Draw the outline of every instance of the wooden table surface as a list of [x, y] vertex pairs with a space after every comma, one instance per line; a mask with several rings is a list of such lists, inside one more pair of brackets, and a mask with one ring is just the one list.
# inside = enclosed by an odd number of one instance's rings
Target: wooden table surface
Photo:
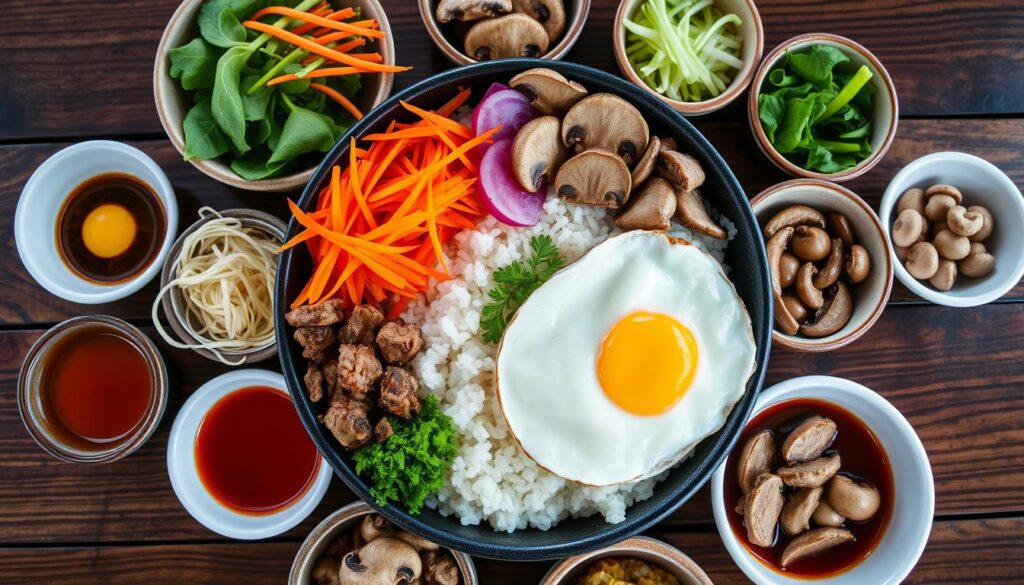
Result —
[[[284, 196], [250, 193], [221, 186], [183, 161], [163, 134], [152, 101], [151, 74], [156, 45], [177, 0], [50, 0], [46, 2], [6, 2], [0, 25], [0, 320], [0, 584], [282, 584], [300, 542], [317, 521], [354, 497], [336, 480], [321, 506], [302, 524], [279, 537], [253, 544], [227, 540], [202, 527], [185, 512], [171, 490], [165, 464], [166, 439], [177, 408], [200, 384], [226, 369], [194, 354], [160, 345], [172, 373], [172, 396], [164, 422], [149, 443], [124, 461], [96, 467], [75, 466], [53, 460], [34, 444], [21, 425], [15, 398], [18, 368], [30, 344], [53, 324], [75, 315], [98, 313], [124, 318], [153, 332], [148, 319], [155, 284], [121, 302], [89, 307], [63, 301], [41, 290], [21, 265], [14, 246], [13, 213], [21, 189], [36, 166], [55, 151], [80, 140], [103, 138], [127, 141], [147, 152], [165, 169], [177, 191], [183, 226], [200, 206], [261, 208], [285, 217]], [[1024, 583], [1024, 359], [1024, 284], [990, 306], [956, 310], [925, 304], [897, 284], [889, 306], [871, 332], [847, 348], [820, 356], [773, 349], [767, 384], [810, 373], [846, 377], [879, 391], [909, 418], [929, 452], [936, 485], [936, 520], [927, 549], [908, 583]], [[901, 120], [895, 143], [881, 164], [849, 186], [875, 206], [890, 178], [908, 161], [933, 151], [964, 150], [994, 162], [1019, 185], [1024, 184], [1024, 3], [1020, 0], [765, 0], [758, 2], [767, 35], [766, 51], [795, 34], [823, 31], [847, 35], [872, 49], [892, 74], [899, 95]], [[689, 553], [717, 583], [747, 583], [722, 546], [711, 515], [707, 488], [650, 533]], [[725, 156], [750, 196], [786, 178], [759, 156], [747, 129], [744, 110], [736, 104], [696, 125]], [[416, 69], [397, 78], [396, 89], [452, 66], [430, 42], [413, 0], [384, 0], [397, 42], [399, 61]], [[584, 34], [567, 59], [618, 73], [611, 54], [611, 27], [616, 0], [595, 0]], [[483, 585], [535, 584], [551, 563], [508, 563], [479, 559], [477, 563]]]

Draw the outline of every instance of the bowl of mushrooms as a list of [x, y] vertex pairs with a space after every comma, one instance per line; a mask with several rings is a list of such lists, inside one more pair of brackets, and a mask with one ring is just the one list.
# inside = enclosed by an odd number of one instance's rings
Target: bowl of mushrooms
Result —
[[1024, 274], [1024, 199], [1013, 181], [991, 163], [972, 155], [954, 152], [939, 152], [917, 159], [902, 169], [890, 182], [883, 196], [880, 207], [882, 223], [890, 229], [892, 254], [897, 278], [912, 292], [934, 303], [956, 307], [969, 307], [988, 303], [1002, 296], [1014, 287]]
[[410, 583], [422, 583], [426, 585], [479, 585], [471, 556], [446, 549], [396, 527], [363, 502], [355, 502], [336, 511], [317, 525], [301, 545], [290, 571], [288, 585], [376, 585]]
[[827, 351], [847, 345], [866, 333], [881, 314], [888, 300], [892, 285], [893, 269], [888, 250], [887, 236], [880, 220], [865, 202], [853, 192], [836, 184], [816, 179], [794, 179], [771, 187], [757, 195], [751, 203], [764, 237], [771, 272], [775, 322], [773, 341], [791, 349], [816, 352]]
[[422, 19], [435, 45], [455, 64], [462, 65], [489, 60], [508, 58], [531, 57], [555, 60], [561, 59], [577, 41], [582, 31], [589, 12], [591, 0], [418, 0]]

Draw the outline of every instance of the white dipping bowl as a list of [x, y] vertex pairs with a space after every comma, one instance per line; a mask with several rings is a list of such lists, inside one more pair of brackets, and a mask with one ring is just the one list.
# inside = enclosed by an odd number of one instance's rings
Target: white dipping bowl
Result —
[[723, 495], [727, 457], [712, 476], [712, 504], [716, 525], [730, 555], [747, 577], [759, 585], [807, 585], [812, 582], [833, 585], [897, 585], [904, 580], [916, 564], [924, 549], [931, 531], [935, 499], [933, 478], [927, 454], [912, 426], [894, 406], [872, 390], [849, 380], [825, 376], [805, 376], [781, 382], [761, 392], [755, 405], [753, 416], [775, 403], [798, 398], [812, 398], [833, 403], [843, 407], [865, 423], [878, 439], [888, 456], [893, 472], [895, 498], [891, 517], [882, 539], [867, 558], [847, 571], [819, 579], [795, 578], [786, 576], [767, 566], [750, 553], [734, 533], [729, 521], [735, 502], [725, 503]]
[[[85, 304], [97, 304], [119, 300], [137, 292], [159, 273], [176, 235], [178, 224], [178, 209], [174, 191], [162, 169], [146, 154], [134, 147], [114, 141], [97, 140], [75, 144], [56, 153], [41, 164], [26, 183], [17, 205], [15, 219], [15, 241], [20, 258], [28, 272], [41, 286], [54, 295], [69, 301]], [[56, 225], [62, 206], [72, 191], [90, 178], [108, 173], [122, 173], [134, 176], [145, 183], [153, 190], [163, 207], [166, 219], [166, 233], [157, 254], [146, 269], [128, 281], [107, 285], [88, 281], [73, 272], [61, 258], [56, 241]]]
[[986, 277], [978, 278], [959, 277], [950, 291], [939, 291], [931, 287], [928, 282], [918, 280], [909, 274], [904, 265], [896, 256], [890, 240], [889, 249], [895, 268], [895, 275], [903, 285], [919, 296], [934, 303], [954, 307], [971, 307], [986, 304], [1001, 297], [1011, 290], [1024, 275], [1024, 200], [1020, 191], [1010, 178], [990, 162], [970, 154], [955, 152], [938, 152], [916, 159], [897, 173], [886, 188], [880, 204], [881, 221], [890, 234], [896, 214], [895, 209], [901, 195], [908, 189], [915, 187], [926, 188], [934, 184], [949, 184], [958, 188], [964, 195], [963, 206], [979, 205], [988, 209], [995, 218], [995, 226], [992, 235], [983, 243], [996, 260], [995, 270]]
[[321, 457], [318, 472], [312, 484], [301, 498], [278, 512], [259, 516], [242, 514], [225, 507], [208, 492], [198, 476], [194, 446], [199, 428], [206, 415], [219, 400], [235, 391], [252, 386], [273, 387], [290, 399], [283, 376], [278, 373], [257, 369], [244, 369], [229, 372], [207, 382], [194, 392], [181, 408], [174, 422], [168, 442], [167, 462], [169, 475], [173, 490], [182, 504], [192, 517], [211, 530], [226, 537], [244, 540], [253, 540], [273, 537], [287, 531], [305, 519], [320, 503], [331, 481], [332, 471], [328, 462]]

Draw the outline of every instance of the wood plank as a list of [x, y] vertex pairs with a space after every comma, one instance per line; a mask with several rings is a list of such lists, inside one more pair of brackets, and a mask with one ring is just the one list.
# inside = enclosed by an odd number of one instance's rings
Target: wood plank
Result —
[[[1024, 339], [1015, 333], [1024, 328], [1023, 303], [992, 305], [975, 310], [949, 311], [941, 314], [933, 307], [892, 307], [865, 337], [847, 348], [825, 355], [797, 354], [780, 349], [773, 351], [768, 383], [810, 373], [844, 376], [873, 388], [895, 404], [915, 426], [929, 454], [935, 477], [939, 515], [1024, 512], [1024, 435], [1024, 362], [1018, 359], [1024, 349]], [[150, 542], [217, 538], [186, 515], [171, 490], [166, 474], [165, 454], [167, 435], [177, 408], [197, 386], [226, 369], [189, 352], [160, 347], [168, 361], [175, 391], [163, 424], [152, 440], [132, 456], [114, 464], [91, 467], [57, 463], [39, 449], [23, 430], [14, 397], [18, 363], [40, 331], [0, 331], [0, 453], [0, 545], [21, 543]], [[712, 522], [707, 488], [667, 520], [668, 528]], [[316, 519], [353, 498], [338, 480], [314, 517], [288, 535], [304, 534]], [[276, 362], [258, 363], [259, 367], [276, 368]]]
[[[8, 142], [28, 138], [100, 136], [163, 132], [152, 104], [152, 63], [159, 37], [179, 1], [120, 2], [116, 11], [101, 0], [69, 0], [41, 4], [13, 3], [0, 23], [0, 80], [0, 140]], [[758, 2], [767, 35], [766, 50], [797, 33], [826, 31], [847, 35], [872, 49], [888, 68], [895, 81], [903, 115], [1007, 114], [1024, 112], [1024, 77], [1005, 74], [1024, 67], [1024, 46], [1017, 42], [1024, 20], [1019, 4], [987, 0], [955, 0], [936, 2], [865, 0], [821, 1], [779, 0]], [[397, 78], [396, 90], [452, 66], [429, 40], [415, 3], [408, 0], [383, 0], [394, 31], [400, 63], [414, 66], [414, 70]], [[617, 0], [595, 0], [584, 33], [568, 59], [618, 73], [609, 45]], [[744, 116], [742, 108], [732, 107], [728, 116]], [[67, 23], [73, 22], [75, 34], [67, 34]]]
[[[299, 543], [274, 541], [257, 543], [217, 543], [67, 548], [24, 548], [0, 550], [0, 581], [9, 585], [25, 585], [43, 582], [53, 585], [120, 585], [151, 583], [155, 585], [187, 583], [198, 585], [279, 585], [285, 581]], [[968, 583], [982, 585], [1017, 581], [1024, 570], [1024, 518], [990, 520], [959, 520], [938, 522], [934, 525], [928, 547], [907, 582], [937, 585]], [[716, 583], [749, 583], [729, 556], [716, 532], [654, 531], [651, 535], [681, 549], [703, 568]], [[480, 583], [487, 585], [525, 585], [539, 582], [552, 563], [548, 562], [520, 563], [475, 559]]]

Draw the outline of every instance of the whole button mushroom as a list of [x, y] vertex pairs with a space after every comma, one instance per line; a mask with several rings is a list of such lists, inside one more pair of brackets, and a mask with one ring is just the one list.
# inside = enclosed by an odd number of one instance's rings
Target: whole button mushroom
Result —
[[940, 221], [944, 220], [949, 210], [958, 203], [952, 196], [943, 194], [929, 196], [925, 208], [925, 217], [932, 221]]
[[967, 237], [956, 235], [953, 231], [947, 230], [937, 233], [932, 243], [939, 255], [943, 258], [950, 260], [960, 260], [966, 257], [970, 252], [970, 242]]
[[938, 269], [939, 261], [939, 256], [937, 250], [931, 243], [925, 242], [918, 242], [911, 247], [907, 253], [906, 262], [905, 266], [908, 272], [915, 278], [921, 280], [925, 280], [931, 278]]
[[901, 196], [897, 204], [897, 211], [901, 212], [907, 209], [911, 209], [916, 211], [923, 216], [925, 211], [925, 191], [919, 188], [911, 188], [904, 192]]
[[812, 515], [812, 519], [818, 526], [837, 527], [841, 527], [845, 523], [846, 519], [832, 508], [825, 499], [821, 499], [818, 504]]
[[790, 248], [793, 254], [799, 259], [806, 262], [814, 262], [825, 258], [829, 253], [831, 249], [831, 240], [826, 232], [822, 229], [817, 227], [803, 225], [796, 228], [791, 243]]
[[785, 292], [782, 297], [782, 301], [789, 313], [798, 323], [802, 323], [806, 321], [809, 315], [807, 308], [793, 295]]
[[851, 247], [849, 258], [845, 267], [847, 275], [851, 284], [856, 284], [865, 280], [870, 272], [871, 266], [870, 256], [865, 248], [856, 244]]
[[950, 209], [947, 213], [946, 222], [950, 231], [959, 236], [972, 236], [981, 230], [984, 225], [984, 216], [977, 212], [968, 211], [965, 207], [958, 205]]
[[962, 202], [963, 198], [962, 192], [954, 186], [947, 184], [936, 184], [931, 186], [925, 191], [925, 195], [930, 198], [934, 196], [943, 195], [951, 197], [957, 205]]
[[947, 291], [951, 289], [955, 282], [957, 274], [957, 263], [951, 260], [944, 259], [940, 259], [938, 268], [935, 274], [929, 279], [929, 283], [936, 289], [940, 291]]
[[913, 209], [907, 209], [899, 213], [893, 225], [892, 234], [893, 243], [897, 246], [903, 247], [907, 247], [911, 246], [918, 241], [921, 235], [924, 222], [924, 217]]
[[958, 266], [959, 272], [968, 277], [975, 278], [985, 277], [995, 269], [995, 260], [994, 256], [986, 251], [985, 247], [981, 244], [976, 242], [971, 244], [971, 253], [965, 258], [959, 261]]
[[783, 252], [779, 262], [779, 275], [780, 285], [784, 288], [790, 287], [794, 282], [798, 271], [800, 267], [800, 261], [794, 256], [788, 252]]
[[973, 242], [980, 242], [984, 241], [991, 236], [994, 226], [994, 219], [990, 212], [985, 207], [974, 205], [967, 208], [968, 212], [978, 213], [983, 216], [984, 223], [982, 229], [968, 238]]
[[441, 0], [438, 4], [436, 11], [436, 16], [439, 22], [446, 23], [456, 20], [469, 21], [493, 17], [512, 12], [512, 0]]
[[865, 481], [859, 481], [845, 475], [836, 475], [831, 478], [826, 486], [826, 500], [835, 512], [848, 519], [858, 522], [866, 520], [875, 514], [880, 507], [881, 497], [876, 487]]

